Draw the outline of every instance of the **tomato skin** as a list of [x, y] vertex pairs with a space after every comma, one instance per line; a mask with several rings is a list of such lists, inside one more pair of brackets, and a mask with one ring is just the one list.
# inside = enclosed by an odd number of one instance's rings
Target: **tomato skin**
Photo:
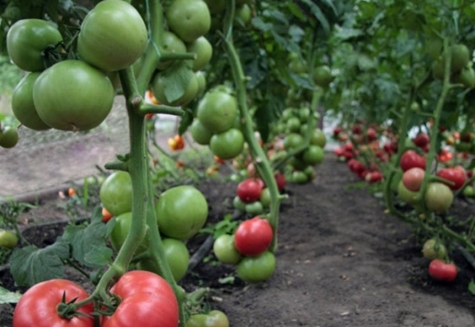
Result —
[[252, 283], [257, 283], [269, 279], [273, 274], [275, 270], [276, 266], [276, 260], [274, 255], [271, 252], [267, 251], [256, 257], [246, 257], [241, 260], [237, 267], [237, 276], [245, 282]]
[[17, 234], [11, 231], [0, 229], [0, 248], [4, 248], [11, 249], [15, 248], [18, 243], [18, 238]]
[[442, 169], [437, 172], [437, 176], [447, 180], [454, 183], [453, 185], [447, 184], [448, 187], [452, 190], [459, 190], [465, 183], [467, 178], [465, 170], [463, 168], [459, 168], [453, 167], [455, 168], [444, 168]]
[[110, 0], [104, 0], [99, 3], [87, 14], [82, 23], [80, 32], [78, 38], [78, 53], [80, 58], [88, 63], [105, 71], [117, 71], [125, 68], [131, 65], [140, 57], [147, 47], [148, 41], [148, 35], [146, 26], [142, 18], [136, 9], [131, 5], [124, 1]]
[[178, 303], [175, 295], [169, 284], [161, 277], [153, 273], [145, 271], [135, 270], [124, 274], [111, 289], [111, 293], [117, 295], [121, 300], [120, 304], [112, 315], [108, 317], [104, 317], [101, 324], [102, 327], [119, 327], [138, 326], [153, 327], [157, 326], [164, 327], [178, 327]]
[[[77, 299], [79, 301], [86, 299], [88, 296], [87, 292], [80, 286], [70, 281], [61, 279], [53, 279], [36, 284], [27, 290], [20, 299], [16, 306], [13, 317], [13, 327], [29, 327], [33, 326], [42, 327], [94, 327], [94, 319], [90, 316], [77, 316], [70, 319], [64, 319], [59, 316], [57, 310], [57, 306], [61, 303], [64, 295], [67, 302]], [[84, 315], [90, 315], [94, 310], [92, 301], [76, 310]]]
[[248, 203], [245, 205], [245, 209], [244, 211], [249, 214], [254, 215], [262, 214], [264, 212], [264, 208], [263, 204], [259, 201], [253, 201], [255, 202]]
[[237, 264], [242, 258], [241, 254], [237, 250], [235, 246], [234, 239], [234, 235], [224, 234], [216, 238], [213, 245], [213, 250], [215, 255], [219, 262], [227, 264]]
[[213, 310], [206, 314], [197, 314], [193, 315], [188, 319], [186, 323], [186, 327], [229, 327], [229, 321], [225, 313], [219, 310]]
[[213, 53], [213, 49], [211, 45], [207, 39], [203, 35], [192, 42], [188, 44], [186, 48], [187, 52], [195, 53], [196, 57], [193, 62], [193, 66], [192, 68], [194, 72], [196, 72], [204, 68], [208, 64], [211, 59]]
[[260, 197], [262, 192], [262, 187], [260, 183], [255, 179], [253, 178], [249, 178], [239, 183], [237, 187], [236, 192], [241, 201], [245, 203], [251, 203], [259, 200]]
[[278, 190], [281, 191], [283, 191], [285, 188], [286, 184], [286, 180], [285, 175], [279, 172], [276, 172], [274, 175], [274, 177], [276, 181]]
[[436, 182], [431, 182], [428, 186], [426, 192], [424, 196], [425, 203], [428, 209], [436, 213], [444, 213], [449, 209], [452, 204], [454, 197], [453, 193], [450, 188], [446, 185], [442, 183]]
[[35, 82], [33, 89], [33, 94], [34, 104], [37, 110], [39, 116], [45, 123], [53, 128], [61, 130], [73, 131], [78, 130], [89, 130], [96, 127], [102, 123], [112, 109], [115, 92], [112, 84], [110, 80], [104, 73], [82, 61], [76, 60], [65, 60], [54, 65], [42, 72]]
[[400, 165], [403, 171], [406, 171], [411, 168], [417, 167], [423, 169], [427, 168], [426, 167], [426, 162], [425, 158], [421, 156], [414, 151], [412, 150], [408, 150], [403, 154], [401, 158]]
[[439, 259], [444, 260], [447, 255], [447, 250], [445, 246], [441, 241], [434, 238], [431, 238], [426, 241], [423, 246], [422, 252], [424, 257], [430, 259]]
[[207, 5], [204, 1], [186, 0], [174, 0], [166, 10], [166, 17], [169, 28], [179, 36], [184, 42], [191, 42], [204, 35], [210, 30], [211, 24], [211, 16]]
[[12, 94], [11, 104], [12, 110], [15, 116], [20, 122], [23, 125], [34, 130], [46, 130], [52, 128], [43, 122], [39, 116], [34, 104], [33, 97], [33, 87], [36, 80], [40, 75], [40, 72], [33, 72], [25, 76], [16, 86]]
[[190, 127], [190, 131], [194, 141], [197, 143], [201, 145], [208, 145], [213, 134], [208, 130], [206, 128], [199, 120], [200, 119], [195, 119]]
[[397, 193], [399, 198], [405, 202], [406, 202], [411, 205], [415, 205], [417, 202], [416, 198], [418, 194], [419, 193], [408, 190], [405, 186], [401, 179], [398, 184], [397, 189]]
[[317, 128], [318, 129], [315, 129], [311, 137], [310, 143], [314, 145], [321, 146], [319, 147], [324, 148], [326, 144], [326, 137], [323, 131], [322, 130]]
[[429, 268], [429, 275], [434, 279], [439, 281], [448, 282], [452, 282], [456, 279], [457, 275], [457, 267], [452, 263], [447, 263], [439, 259], [435, 259], [430, 262]]
[[171, 188], [162, 193], [156, 205], [156, 213], [158, 226], [161, 233], [166, 236], [180, 240], [185, 240], [190, 238], [196, 234], [205, 224], [208, 214], [208, 204], [205, 198], [201, 192], [192, 186], [183, 185]]
[[44, 58], [41, 53], [47, 48], [56, 46], [62, 40], [62, 36], [56, 27], [52, 24], [44, 20], [38, 19], [24, 19], [18, 21], [11, 26], [7, 34], [7, 49], [9, 56], [13, 63], [23, 70], [33, 72], [38, 72], [45, 69]]
[[129, 172], [117, 171], [107, 177], [101, 186], [100, 191], [100, 199], [103, 205], [112, 216], [117, 216], [127, 212], [132, 212], [132, 200], [133, 194], [131, 178]]
[[0, 147], [7, 148], [12, 148], [18, 143], [19, 139], [19, 135], [17, 129], [13, 127], [6, 127], [0, 134]]
[[[127, 212], [121, 214], [115, 218], [116, 220], [112, 231], [110, 237], [111, 244], [113, 248], [117, 251], [119, 251], [123, 244], [128, 234], [132, 224], [132, 212]], [[139, 246], [136, 251], [136, 253], [140, 253], [146, 251], [148, 247], [147, 238], [144, 238]]]
[[307, 150], [305, 150], [303, 154], [303, 161], [309, 165], [317, 165], [321, 163], [323, 161], [324, 157], [324, 150], [320, 146], [314, 145], [310, 145]]
[[259, 217], [254, 217], [254, 218], [243, 221], [238, 227], [234, 235], [234, 241], [237, 251], [243, 255], [248, 256], [258, 256], [267, 250], [272, 243], [273, 235], [273, 231], [272, 227], [268, 221]]
[[288, 150], [296, 148], [304, 144], [304, 140], [302, 136], [300, 134], [294, 133], [291, 133], [287, 134], [284, 140], [284, 146], [285, 150]]
[[419, 133], [413, 140], [414, 143], [417, 147], [422, 148], [426, 147], [429, 144], [430, 140], [429, 136], [427, 134], [423, 133]]
[[422, 169], [417, 167], [413, 167], [415, 168], [411, 168], [404, 172], [402, 179], [402, 181], [405, 187], [410, 191], [414, 192], [418, 192], [420, 189], [422, 185], [424, 178], [425, 174], [425, 170]]
[[186, 246], [182, 241], [170, 238], [166, 238], [162, 241], [165, 254], [165, 257], [167, 261], [174, 278], [177, 282], [181, 280], [186, 274], [188, 267], [190, 257], [189, 252]]

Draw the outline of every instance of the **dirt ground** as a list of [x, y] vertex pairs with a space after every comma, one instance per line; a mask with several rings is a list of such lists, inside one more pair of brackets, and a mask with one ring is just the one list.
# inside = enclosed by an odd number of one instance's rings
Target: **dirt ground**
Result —
[[[282, 205], [279, 230], [279, 247], [277, 253], [277, 268], [273, 277], [265, 283], [246, 285], [237, 279], [233, 285], [218, 283], [219, 278], [234, 274], [233, 266], [214, 266], [210, 262], [201, 264], [180, 283], [188, 292], [203, 285], [211, 288], [210, 303], [213, 308], [223, 310], [228, 316], [232, 327], [308, 326], [315, 327], [369, 327], [373, 326], [388, 327], [410, 326], [415, 327], [466, 327], [475, 326], [475, 299], [467, 290], [468, 283], [475, 273], [455, 252], [454, 257], [461, 270], [455, 283], [447, 284], [432, 281], [427, 274], [428, 261], [421, 256], [421, 244], [415, 240], [409, 226], [386, 214], [381, 200], [360, 189], [348, 189], [348, 185], [355, 181], [345, 164], [339, 163], [330, 153], [321, 165], [316, 168], [317, 176], [313, 182], [305, 185], [288, 185], [287, 190], [290, 196]], [[206, 196], [211, 207], [209, 221], [215, 221], [231, 210], [230, 200], [234, 195], [236, 185], [219, 179], [203, 183], [197, 186]], [[42, 160], [38, 160], [32, 169], [36, 172], [47, 168], [48, 164], [64, 160], [60, 144], [41, 153]], [[39, 231], [34, 229], [26, 230], [28, 237], [40, 245], [51, 244], [61, 228], [46, 227]], [[106, 136], [74, 141], [86, 148], [92, 147], [100, 149], [112, 145]], [[13, 307], [9, 305], [0, 305], [0, 326], [11, 326]], [[46, 217], [60, 218], [62, 214], [57, 205], [50, 205], [40, 213]], [[0, 285], [14, 289], [8, 271], [4, 269], [0, 273]], [[82, 165], [68, 163], [68, 170], [78, 173]], [[472, 210], [466, 204], [457, 202], [456, 206], [463, 210]], [[23, 183], [35, 182], [25, 175]], [[105, 159], [112, 160], [114, 155], [110, 151]], [[71, 274], [72, 280], [78, 276]]]

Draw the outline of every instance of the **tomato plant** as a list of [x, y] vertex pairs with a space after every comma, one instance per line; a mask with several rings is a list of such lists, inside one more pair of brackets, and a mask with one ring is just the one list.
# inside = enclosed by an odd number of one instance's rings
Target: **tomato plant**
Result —
[[89, 296], [84, 289], [71, 281], [59, 279], [55, 279], [42, 282], [37, 284], [27, 290], [20, 299], [15, 308], [13, 319], [13, 327], [24, 327], [31, 326], [47, 327], [55, 326], [94, 327], [94, 320], [91, 315], [94, 309], [92, 302], [80, 307], [75, 311], [67, 310], [67, 304], [72, 301], [80, 301], [85, 299]]

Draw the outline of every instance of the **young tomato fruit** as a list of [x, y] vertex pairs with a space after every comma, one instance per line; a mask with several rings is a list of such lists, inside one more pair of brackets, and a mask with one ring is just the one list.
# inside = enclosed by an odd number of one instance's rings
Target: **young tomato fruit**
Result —
[[257, 256], [268, 250], [273, 238], [273, 232], [272, 227], [268, 221], [257, 217], [243, 221], [236, 230], [234, 237], [235, 246], [239, 253], [248, 256]]
[[429, 275], [434, 279], [440, 281], [448, 282], [452, 282], [456, 279], [457, 275], [457, 267], [452, 263], [447, 263], [439, 259], [435, 259], [430, 262], [429, 268]]
[[63, 297], [66, 304], [74, 299], [78, 302], [87, 298], [88, 294], [82, 287], [70, 281], [61, 279], [54, 279], [36, 284], [25, 292], [16, 306], [13, 317], [13, 327], [29, 327], [33, 326], [44, 327], [59, 326], [68, 327], [94, 327], [94, 320], [91, 315], [94, 309], [92, 302], [81, 307], [77, 310], [77, 314], [70, 319], [63, 318], [58, 313], [58, 307], [63, 301]]
[[424, 257], [430, 259], [443, 259], [445, 258], [447, 254], [447, 250], [444, 244], [438, 240], [434, 238], [431, 238], [424, 243], [422, 251]]

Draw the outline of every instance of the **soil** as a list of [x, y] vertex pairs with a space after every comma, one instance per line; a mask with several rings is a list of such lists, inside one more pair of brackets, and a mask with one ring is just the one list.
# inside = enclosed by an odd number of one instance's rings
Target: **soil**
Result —
[[[211, 252], [205, 261], [201, 262], [179, 283], [188, 291], [205, 286], [210, 288], [209, 302], [212, 308], [223, 310], [228, 315], [231, 327], [272, 326], [351, 327], [395, 326], [439, 327], [467, 327], [475, 325], [475, 298], [466, 290], [475, 273], [457, 252], [452, 255], [460, 269], [456, 282], [448, 284], [431, 280], [427, 273], [428, 260], [421, 256], [421, 244], [414, 237], [410, 226], [385, 213], [383, 203], [363, 188], [347, 188], [354, 180], [346, 166], [328, 154], [322, 164], [316, 168], [317, 177], [310, 183], [303, 185], [287, 185], [288, 198], [281, 206], [276, 272], [270, 280], [257, 284], [246, 284], [236, 278], [233, 284], [219, 282], [225, 277], [234, 276], [233, 266], [216, 265]], [[27, 214], [39, 221], [55, 219], [62, 221], [42, 226], [26, 226], [23, 235], [38, 246], [47, 246], [58, 236], [68, 219], [56, 195], [42, 199], [42, 205]], [[196, 186], [206, 195], [210, 206], [209, 224], [216, 222], [232, 210], [230, 200], [234, 196], [235, 184], [218, 179], [210, 179]], [[43, 160], [36, 160], [34, 171], [48, 170], [48, 163], [64, 160], [60, 145], [42, 153]], [[13, 306], [4, 303], [0, 308], [0, 326], [11, 326]], [[87, 147], [104, 148], [110, 146], [107, 137], [87, 138]], [[16, 289], [7, 270], [3, 269], [0, 273], [0, 285], [10, 289]], [[66, 270], [66, 277], [79, 282], [89, 289], [91, 285], [72, 271]], [[77, 178], [84, 167], [84, 163], [77, 162], [68, 166]], [[194, 253], [204, 240], [204, 235], [190, 241], [190, 250]], [[474, 209], [461, 202], [455, 202], [456, 209], [467, 215]], [[32, 180], [27, 178], [21, 181], [28, 191], [39, 187], [27, 187]], [[53, 182], [60, 185], [72, 177], [64, 175], [63, 180], [57, 179]], [[79, 137], [78, 144], [86, 144]], [[21, 190], [14, 194], [29, 193]]]

